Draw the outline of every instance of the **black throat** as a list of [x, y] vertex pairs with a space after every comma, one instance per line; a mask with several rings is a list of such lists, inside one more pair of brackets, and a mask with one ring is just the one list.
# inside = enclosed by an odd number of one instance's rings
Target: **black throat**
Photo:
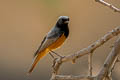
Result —
[[67, 38], [69, 35], [69, 31], [68, 24], [56, 24], [59, 29], [64, 32], [65, 37]]

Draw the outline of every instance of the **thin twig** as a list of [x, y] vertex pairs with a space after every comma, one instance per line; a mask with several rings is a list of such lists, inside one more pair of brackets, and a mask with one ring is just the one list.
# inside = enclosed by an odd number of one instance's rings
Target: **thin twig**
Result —
[[87, 75], [92, 76], [92, 55], [94, 54], [90, 53], [88, 56], [88, 68], [89, 68], [88, 72], [89, 74]]
[[116, 12], [119, 12], [120, 14], [120, 9], [109, 3], [104, 1], [105, 0], [95, 0], [95, 1], [100, 3], [103, 4], [103, 5], [108, 7]]
[[115, 66], [117, 62], [118, 56], [117, 56], [113, 62], [113, 64], [111, 65], [111, 69], [110, 67], [108, 74], [109, 72], [108, 76], [112, 76], [112, 73]]

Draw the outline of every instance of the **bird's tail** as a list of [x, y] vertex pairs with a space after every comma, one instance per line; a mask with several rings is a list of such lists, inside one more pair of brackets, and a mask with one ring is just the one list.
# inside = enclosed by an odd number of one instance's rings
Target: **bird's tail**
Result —
[[27, 74], [29, 75], [33, 70], [38, 62], [42, 57], [46, 55], [47, 52], [48, 54], [48, 51], [45, 51], [45, 50], [39, 53], [39, 54], [34, 57], [32, 64]]

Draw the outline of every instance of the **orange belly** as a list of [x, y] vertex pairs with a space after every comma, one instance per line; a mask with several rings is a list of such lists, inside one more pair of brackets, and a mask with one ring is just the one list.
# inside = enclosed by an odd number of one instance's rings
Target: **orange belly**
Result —
[[36, 65], [41, 58], [46, 55], [49, 51], [57, 48], [61, 46], [66, 39], [66, 36], [65, 38], [64, 33], [59, 39], [52, 44], [47, 48], [41, 51], [34, 59], [31, 67], [30, 68], [29, 73], [28, 71], [29, 75], [33, 70]]
[[66, 39], [66, 36], [65, 38], [64, 33], [61, 37], [48, 47], [49, 50], [52, 50], [57, 48], [61, 46]]

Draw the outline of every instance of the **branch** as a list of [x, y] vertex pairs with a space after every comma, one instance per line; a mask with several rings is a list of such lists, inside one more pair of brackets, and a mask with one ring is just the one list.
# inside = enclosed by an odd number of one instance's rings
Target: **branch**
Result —
[[108, 7], [116, 12], [119, 12], [120, 14], [120, 9], [109, 3], [104, 1], [105, 0], [95, 0], [95, 1], [100, 3], [103, 4], [103, 5]]
[[112, 63], [110, 70], [109, 68], [108, 76], [112, 76], [112, 73], [115, 66], [117, 62], [118, 58], [118, 55], [113, 62], [113, 65]]
[[[52, 76], [51, 80], [61, 80], [63, 79], [55, 79], [58, 78], [62, 77], [61, 78], [65, 77], [64, 78], [63, 80], [69, 80], [65, 78], [69, 76], [64, 76], [61, 77], [59, 74], [58, 76], [58, 71], [60, 67], [62, 64], [63, 63], [69, 61], [75, 60], [81, 57], [90, 53], [93, 53], [93, 51], [102, 45], [109, 40], [115, 36], [117, 36], [120, 32], [120, 27], [118, 27], [109, 32], [100, 39], [95, 42], [86, 48], [85, 48], [81, 50], [76, 53], [66, 56], [63, 58], [58, 58], [54, 60], [54, 62]], [[103, 67], [102, 68], [100, 72], [97, 76], [98, 77], [92, 77], [92, 79], [90, 78], [91, 79], [86, 78], [89, 80], [94, 80], [94, 78], [99, 78], [97, 79], [101, 80], [101, 77], [103, 79], [108, 70], [107, 71], [107, 67], [109, 69], [112, 63], [115, 58], [114, 56], [116, 56], [116, 53], [120, 50], [117, 50], [120, 45], [120, 44], [117, 45], [116, 43], [118, 43], [118, 41], [115, 43], [115, 48], [114, 46], [112, 51], [106, 60]], [[76, 79], [71, 79], [69, 78], [70, 80], [74, 80]], [[73, 75], [72, 77], [74, 77]]]
[[113, 63], [114, 65], [114, 60], [115, 62], [117, 58], [119, 53], [120, 53], [120, 37], [115, 43], [113, 49], [112, 50], [105, 61], [103, 66], [97, 76], [97, 80], [103, 80], [104, 76], [107, 76], [108, 72], [112, 65]]
[[63, 58], [59, 59], [59, 58], [55, 60], [55, 64], [54, 69], [55, 74], [57, 74], [59, 66], [60, 65], [64, 62], [71, 61], [75, 59], [77, 59], [92, 52], [97, 48], [104, 44], [106, 42], [110, 39], [119, 34], [120, 32], [120, 27], [118, 27], [109, 32], [100, 39], [95, 42], [86, 48], [85, 48], [81, 50], [76, 53], [66, 56]]
[[119, 62], [118, 55], [114, 60], [111, 66], [111, 67], [108, 72], [108, 76], [109, 80], [112, 80], [112, 73], [114, 69], [117, 62]]
[[82, 75], [77, 76], [67, 75], [56, 75], [54, 79], [51, 80], [93, 80], [94, 77], [86, 76], [80, 76]]
[[92, 59], [93, 53], [90, 53], [88, 56], [88, 65], [89, 69], [88, 72], [89, 74], [87, 75], [92, 76]]

